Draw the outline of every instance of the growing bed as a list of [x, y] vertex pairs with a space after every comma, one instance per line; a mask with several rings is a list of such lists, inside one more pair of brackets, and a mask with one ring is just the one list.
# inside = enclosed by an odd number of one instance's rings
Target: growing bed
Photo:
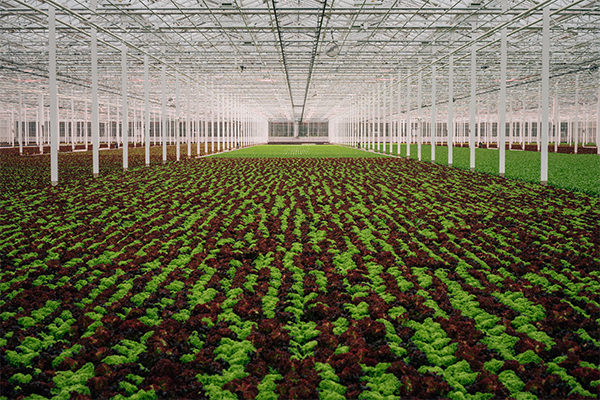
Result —
[[[68, 181], [55, 188], [40, 183], [33, 168], [12, 183], [0, 195], [0, 363], [2, 367], [0, 395], [6, 398], [133, 398], [382, 399], [595, 398], [599, 395], [600, 261], [600, 206], [598, 197], [410, 160], [388, 157], [362, 157], [369, 152], [329, 146], [302, 146], [287, 157], [255, 157], [262, 149], [226, 153], [245, 157], [211, 157], [136, 168], [126, 174], [116, 171], [94, 180], [82, 172], [87, 158], [72, 156], [63, 168], [73, 171]], [[340, 157], [314, 158], [309, 156], [328, 148]]]

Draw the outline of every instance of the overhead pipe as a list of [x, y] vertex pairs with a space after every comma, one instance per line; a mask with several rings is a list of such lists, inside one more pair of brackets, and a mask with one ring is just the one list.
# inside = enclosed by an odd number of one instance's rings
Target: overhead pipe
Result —
[[319, 20], [317, 31], [316, 40], [313, 48], [307, 81], [302, 107], [302, 110], [300, 118], [300, 122], [302, 122], [304, 115], [310, 84], [314, 67], [315, 60], [317, 56], [317, 53], [320, 40], [323, 21], [324, 20], [327, 3], [327, 0], [323, 0], [323, 6]]
[[293, 117], [294, 100], [292, 94], [291, 85], [287, 65], [283, 43], [281, 31], [276, 8], [275, 4], [276, 4], [275, 0], [271, 0], [273, 8], [273, 13], [275, 20], [275, 22], [279, 44], [280, 49], [282, 58], [282, 62], [284, 67], [284, 71], [286, 76], [286, 81], [291, 103], [292, 109], [292, 115]]

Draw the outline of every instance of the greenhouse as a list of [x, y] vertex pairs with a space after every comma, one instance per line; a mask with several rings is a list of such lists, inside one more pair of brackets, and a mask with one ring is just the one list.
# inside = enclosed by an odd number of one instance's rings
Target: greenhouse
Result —
[[600, 394], [600, 2], [593, 0], [301, 0], [0, 0], [0, 399], [476, 399], [597, 399]]

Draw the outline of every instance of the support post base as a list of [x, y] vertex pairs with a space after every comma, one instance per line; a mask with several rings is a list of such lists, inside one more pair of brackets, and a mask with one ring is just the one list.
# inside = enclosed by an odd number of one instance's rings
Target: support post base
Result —
[[123, 172], [128, 172], [128, 168], [126, 167], [124, 167], [123, 170]]
[[163, 165], [166, 164], [167, 161], [166, 160], [162, 160], [162, 163]]
[[500, 173], [499, 176], [503, 178], [504, 178], [505, 174], [504, 173]]
[[58, 185], [58, 181], [51, 181], [52, 186], [57, 186]]
[[99, 177], [99, 173], [93, 173], [93, 177], [96, 178], [98, 178]]
[[547, 186], [547, 181], [541, 181], [541, 185], [543, 186]]
[[452, 167], [452, 163], [450, 163], [449, 162], [448, 167]]
[[148, 167], [151, 165], [148, 163], [145, 164], [147, 168]]
[[471, 172], [474, 172], [474, 168], [472, 166], [470, 169]]

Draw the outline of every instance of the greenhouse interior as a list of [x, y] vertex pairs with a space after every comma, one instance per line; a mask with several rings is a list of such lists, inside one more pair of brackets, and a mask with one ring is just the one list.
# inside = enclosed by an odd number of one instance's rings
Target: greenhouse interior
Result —
[[19, 399], [453, 399], [597, 399], [600, 395], [600, 6], [599, 0], [0, 0], [0, 400]]

